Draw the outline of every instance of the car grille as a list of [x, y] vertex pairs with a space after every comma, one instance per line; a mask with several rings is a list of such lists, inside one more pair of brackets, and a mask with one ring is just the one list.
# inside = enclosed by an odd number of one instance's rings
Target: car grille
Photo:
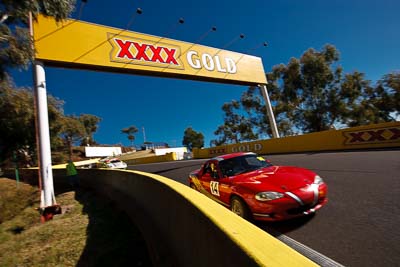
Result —
[[302, 207], [288, 209], [286, 212], [291, 215], [301, 214], [302, 213], [308, 210], [313, 207], [310, 205], [303, 205], [305, 206], [300, 206]]

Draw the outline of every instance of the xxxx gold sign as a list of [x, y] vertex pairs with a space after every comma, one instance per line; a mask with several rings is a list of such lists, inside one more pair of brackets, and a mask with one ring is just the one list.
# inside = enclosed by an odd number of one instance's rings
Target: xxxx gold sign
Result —
[[400, 127], [384, 127], [386, 128], [370, 129], [358, 131], [344, 131], [343, 134], [345, 138], [344, 145], [359, 145], [364, 144], [385, 143], [389, 143], [400, 142]]
[[36, 53], [36, 59], [43, 61], [46, 65], [117, 72], [158, 76], [176, 77], [180, 78], [241, 84], [267, 84], [261, 58], [238, 53], [165, 38], [74, 20], [68, 20], [58, 23], [51, 19], [40, 16], [34, 24], [34, 37]]
[[212, 148], [211, 147], [208, 151], [210, 156], [224, 154], [228, 153], [245, 152], [253, 152], [258, 153], [263, 150], [263, 145], [260, 143], [246, 143], [244, 144], [230, 145], [226, 147]]
[[180, 59], [181, 53], [180, 48], [181, 47], [162, 43], [158, 43], [154, 44], [149, 40], [134, 38], [127, 36], [115, 36], [115, 34], [108, 33], [108, 40], [112, 47], [110, 55], [110, 61], [114, 62], [139, 65], [147, 65], [162, 68], [183, 69], [183, 64]]

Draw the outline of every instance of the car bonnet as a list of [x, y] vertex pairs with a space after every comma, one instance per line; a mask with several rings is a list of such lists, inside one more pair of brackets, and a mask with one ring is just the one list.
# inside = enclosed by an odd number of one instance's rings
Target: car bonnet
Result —
[[275, 191], [282, 192], [294, 190], [312, 184], [314, 180], [316, 174], [309, 170], [297, 167], [285, 166], [273, 166], [271, 167], [265, 168], [251, 172], [242, 174], [235, 177], [235, 181], [238, 185], [240, 184], [243, 186], [250, 187], [254, 190], [259, 191]]

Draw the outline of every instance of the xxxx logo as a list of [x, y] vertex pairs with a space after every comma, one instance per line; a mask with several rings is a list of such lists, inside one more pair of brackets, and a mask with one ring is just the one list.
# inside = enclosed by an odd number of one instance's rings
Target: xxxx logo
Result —
[[383, 143], [400, 142], [400, 127], [388, 127], [390, 128], [374, 129], [370, 129], [362, 131], [347, 132], [343, 132], [345, 139], [345, 145], [367, 144], [376, 143]]
[[225, 148], [221, 148], [217, 149], [210, 149], [209, 151], [209, 155], [221, 154], [226, 153], [226, 152]]
[[183, 69], [183, 65], [179, 59], [180, 55], [180, 48], [176, 46], [168, 44], [130, 37], [122, 36], [121, 35], [115, 36], [109, 33], [108, 39], [112, 47], [110, 55], [110, 61], [129, 64], [152, 66], [162, 68]]

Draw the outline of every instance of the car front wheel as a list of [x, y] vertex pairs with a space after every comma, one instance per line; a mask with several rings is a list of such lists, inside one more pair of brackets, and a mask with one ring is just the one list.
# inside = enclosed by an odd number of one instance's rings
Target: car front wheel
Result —
[[243, 218], [245, 219], [249, 219], [250, 218], [250, 214], [249, 210], [247, 206], [241, 198], [234, 196], [231, 200], [231, 211]]

